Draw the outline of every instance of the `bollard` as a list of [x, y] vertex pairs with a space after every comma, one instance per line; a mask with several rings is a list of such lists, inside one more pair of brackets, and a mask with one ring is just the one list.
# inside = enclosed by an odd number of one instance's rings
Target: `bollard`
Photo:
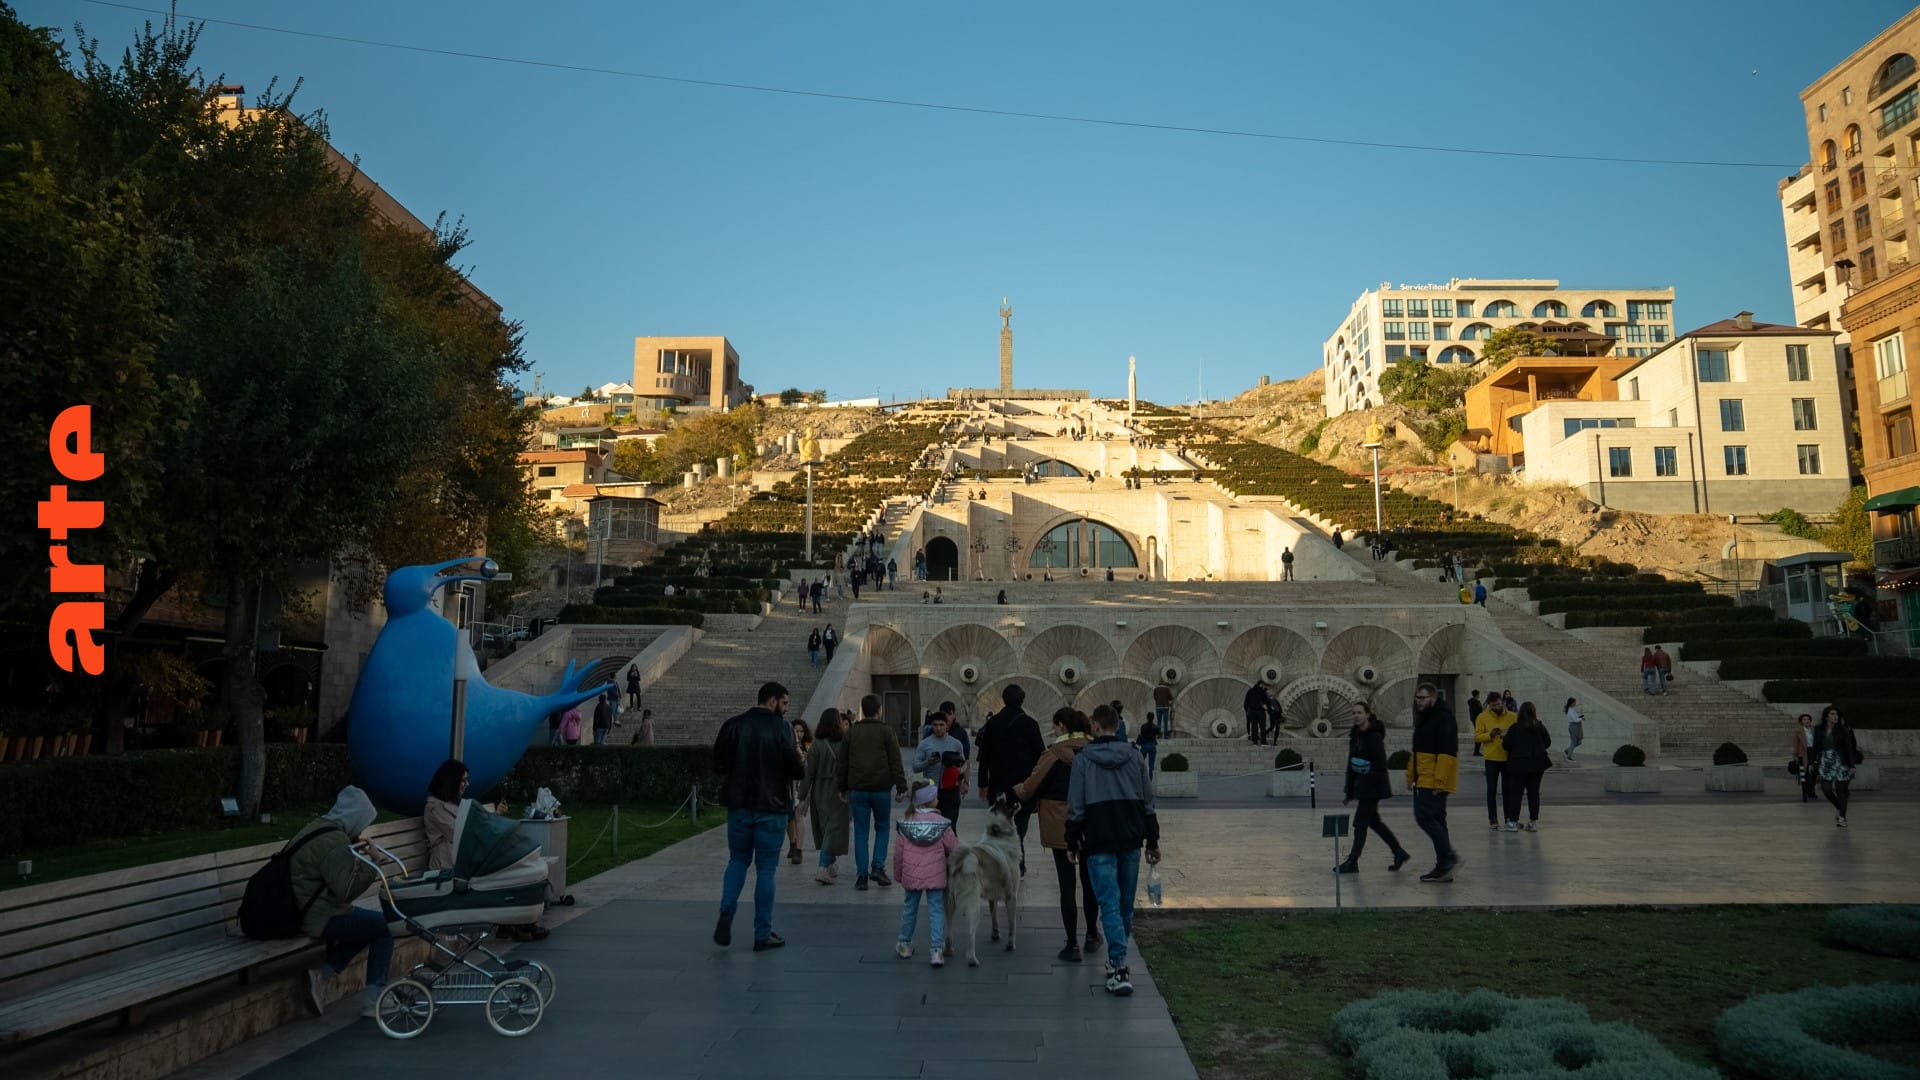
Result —
[[1310, 808], [1317, 808], [1316, 783], [1316, 775], [1313, 761], [1309, 760], [1307, 763], [1307, 768], [1309, 784], [1309, 790]]

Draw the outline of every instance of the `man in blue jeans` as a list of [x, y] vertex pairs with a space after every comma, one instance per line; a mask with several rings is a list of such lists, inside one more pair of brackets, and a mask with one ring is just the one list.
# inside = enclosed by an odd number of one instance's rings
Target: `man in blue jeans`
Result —
[[[885, 888], [892, 883], [885, 870], [891, 819], [890, 792], [894, 802], [904, 797], [908, 789], [899, 740], [880, 717], [881, 701], [875, 694], [863, 695], [860, 704], [861, 717], [847, 728], [837, 766], [837, 785], [841, 801], [849, 805], [852, 818], [857, 891], [866, 891], [871, 883]], [[874, 831], [872, 857], [868, 860], [868, 830]]]
[[1071, 857], [1086, 859], [1089, 881], [1098, 904], [1108, 948], [1106, 989], [1116, 996], [1129, 996], [1133, 990], [1127, 963], [1127, 943], [1131, 927], [1143, 842], [1149, 865], [1160, 862], [1158, 823], [1145, 761], [1136, 749], [1116, 736], [1119, 717], [1114, 708], [1098, 706], [1091, 716], [1095, 739], [1074, 756], [1070, 779], [1067, 818], [1067, 843]]
[[723, 777], [723, 799], [728, 809], [727, 836], [730, 859], [724, 876], [719, 918], [713, 935], [716, 945], [730, 946], [732, 922], [750, 864], [756, 870], [754, 933], [754, 951], [783, 947], [785, 941], [772, 930], [772, 911], [775, 894], [775, 873], [793, 807], [792, 784], [804, 777], [804, 766], [784, 716], [789, 696], [786, 687], [770, 681], [760, 688], [757, 706], [724, 722], [713, 748], [713, 769]]

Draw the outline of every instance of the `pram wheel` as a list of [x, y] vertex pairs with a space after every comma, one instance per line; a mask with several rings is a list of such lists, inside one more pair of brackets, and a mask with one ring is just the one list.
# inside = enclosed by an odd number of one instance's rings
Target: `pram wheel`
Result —
[[544, 1001], [536, 985], [525, 978], [515, 977], [501, 982], [494, 987], [486, 1000], [486, 1014], [488, 1023], [498, 1034], [509, 1037], [517, 1037], [532, 1031], [539, 1023], [544, 1012]]
[[434, 1003], [429, 988], [409, 977], [390, 982], [376, 1001], [375, 1012], [376, 1023], [384, 1034], [395, 1039], [408, 1039], [418, 1036], [427, 1028], [434, 1015]]
[[544, 1004], [550, 1005], [557, 992], [557, 984], [555, 975], [549, 967], [537, 961], [512, 962], [511, 975], [531, 982], [539, 991]]

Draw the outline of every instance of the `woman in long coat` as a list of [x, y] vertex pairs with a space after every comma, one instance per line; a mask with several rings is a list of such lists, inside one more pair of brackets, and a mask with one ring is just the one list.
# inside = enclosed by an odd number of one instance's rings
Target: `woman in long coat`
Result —
[[837, 878], [836, 857], [847, 854], [850, 829], [849, 805], [841, 800], [837, 778], [838, 761], [844, 750], [844, 722], [838, 710], [829, 708], [822, 714], [806, 759], [805, 775], [802, 785], [815, 844], [819, 851], [819, 870], [814, 880], [823, 885], [833, 885]]

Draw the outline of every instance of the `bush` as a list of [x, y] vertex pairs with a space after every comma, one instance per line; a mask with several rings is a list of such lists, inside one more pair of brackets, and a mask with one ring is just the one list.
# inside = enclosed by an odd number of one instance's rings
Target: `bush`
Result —
[[1859, 657], [1867, 654], [1867, 643], [1863, 638], [1823, 637], [1800, 640], [1766, 638], [1688, 641], [1680, 649], [1680, 658], [1689, 661], [1705, 661], [1755, 657]]
[[1613, 594], [1577, 595], [1549, 597], [1538, 602], [1539, 613], [1544, 615], [1565, 612], [1576, 612], [1588, 607], [1618, 608], [1656, 612], [1687, 612], [1701, 608], [1728, 608], [1733, 606], [1732, 598], [1695, 592], [1661, 593], [1649, 595], [1636, 592]]
[[1831, 703], [1840, 707], [1849, 726], [1857, 730], [1909, 730], [1920, 729], [1920, 711], [1914, 710], [1912, 697], [1888, 698], [1851, 698], [1835, 698]]
[[[101, 839], [219, 826], [224, 820], [218, 799], [237, 792], [239, 775], [239, 749], [223, 747], [57, 758], [0, 766], [0, 851], [77, 844]], [[330, 801], [351, 780], [346, 745], [330, 743], [312, 744], [271, 743], [267, 745], [263, 811]]]
[[702, 612], [663, 607], [602, 607], [593, 605], [567, 604], [558, 615], [559, 623], [584, 624], [648, 625], [689, 625], [700, 628], [704, 621]]
[[1644, 750], [1632, 744], [1626, 744], [1618, 748], [1613, 755], [1612, 759], [1613, 765], [1625, 767], [1643, 767], [1646, 762], [1646, 754]]
[[1285, 769], [1300, 765], [1303, 760], [1300, 754], [1290, 748], [1285, 748], [1278, 751], [1274, 760], [1274, 769]]
[[484, 794], [482, 798], [503, 797], [512, 802], [529, 802], [540, 787], [548, 787], [563, 803], [615, 804], [674, 803], [684, 799], [695, 785], [699, 786], [703, 802], [717, 798], [719, 778], [711, 769], [711, 749], [704, 747], [614, 745], [600, 748], [530, 747], [496, 792]]
[[1879, 904], [1834, 909], [1828, 913], [1825, 938], [1832, 944], [1874, 954], [1906, 959], [1920, 960], [1920, 905]]
[[[1768, 702], [1804, 702], [1831, 701], [1848, 694], [1867, 695], [1878, 698], [1910, 697], [1920, 686], [1915, 680], [1872, 680], [1853, 678], [1797, 678], [1771, 680], [1762, 685], [1762, 696]], [[1843, 715], [1853, 719], [1843, 708]]]
[[1410, 750], [1401, 749], [1394, 752], [1387, 757], [1387, 767], [1391, 770], [1405, 770], [1411, 761], [1412, 757]]
[[1166, 772], [1186, 772], [1190, 770], [1190, 763], [1184, 755], [1176, 752], [1170, 754], [1159, 763], [1159, 770]]
[[1749, 759], [1745, 752], [1733, 742], [1726, 742], [1719, 745], [1713, 752], [1712, 763], [1717, 766], [1746, 764]]
[[1920, 1029], [1920, 986], [1881, 983], [1838, 987], [1813, 986], [1789, 993], [1756, 995], [1722, 1013], [1714, 1026], [1719, 1057], [1738, 1068], [1771, 1080], [1827, 1080], [1836, 1076], [1855, 1080], [1891, 1080], [1914, 1077], [1914, 1068], [1852, 1049], [1850, 1044], [1880, 1043]]
[[1717, 676], [1723, 680], [1752, 679], [1796, 679], [1908, 680], [1915, 690], [1920, 690], [1920, 658], [1885, 656], [1856, 656], [1810, 655], [1800, 653], [1796, 645], [1792, 655], [1732, 657], [1722, 660]]
[[1620, 1023], [1594, 1023], [1584, 1006], [1559, 998], [1512, 998], [1482, 988], [1471, 992], [1395, 990], [1347, 1005], [1333, 1016], [1333, 1042], [1351, 1055], [1367, 1080], [1448, 1080], [1453, 1077], [1633, 1077], [1645, 1080], [1709, 1080], [1714, 1073], [1679, 1061], [1652, 1036]]
[[1710, 609], [1711, 621], [1698, 622], [1670, 617], [1647, 628], [1642, 639], [1646, 645], [1674, 641], [1692, 642], [1737, 639], [1811, 639], [1811, 629], [1808, 624], [1794, 620], [1775, 620], [1770, 609], [1748, 607], [1728, 609]]

